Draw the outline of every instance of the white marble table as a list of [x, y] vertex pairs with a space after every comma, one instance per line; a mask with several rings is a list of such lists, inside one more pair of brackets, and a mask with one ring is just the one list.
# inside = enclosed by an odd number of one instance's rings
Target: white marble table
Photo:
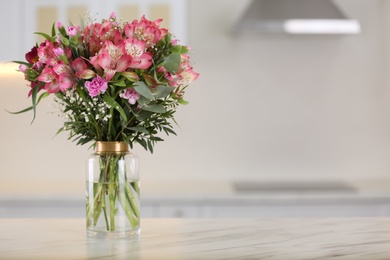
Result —
[[146, 260], [161, 259], [273, 259], [281, 260], [304, 259], [344, 259], [359, 260], [390, 259], [390, 218], [364, 218], [294, 219], [143, 219], [142, 224], [141, 238], [131, 240], [114, 240], [90, 239], [85, 237], [84, 219], [0, 219], [0, 259], [52, 259], [56, 260], [63, 259], [73, 260], [90, 259], [139, 259]]

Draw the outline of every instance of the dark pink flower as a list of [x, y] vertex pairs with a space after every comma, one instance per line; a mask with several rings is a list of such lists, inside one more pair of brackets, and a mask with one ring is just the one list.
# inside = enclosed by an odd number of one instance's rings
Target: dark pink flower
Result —
[[31, 64], [33, 64], [37, 62], [38, 62], [39, 57], [38, 56], [38, 49], [37, 47], [33, 47], [30, 51], [31, 52], [26, 53], [25, 57], [27, 61]]
[[92, 81], [89, 81], [85, 82], [85, 85], [89, 92], [90, 97], [94, 97], [100, 94], [100, 93], [104, 93], [107, 90], [108, 86], [107, 81], [103, 78], [98, 75], [99, 76], [95, 77]]
[[69, 26], [67, 30], [68, 35], [71, 36], [75, 36], [77, 33], [77, 29], [73, 26]]

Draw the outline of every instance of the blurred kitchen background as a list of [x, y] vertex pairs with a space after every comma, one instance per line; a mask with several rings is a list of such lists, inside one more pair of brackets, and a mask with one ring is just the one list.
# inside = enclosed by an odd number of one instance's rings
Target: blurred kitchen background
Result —
[[[270, 7], [273, 11], [264, 11], [267, 3], [257, 10], [251, 0], [99, 0], [0, 0], [0, 33], [1, 37], [0, 68], [0, 217], [84, 217], [85, 160], [92, 151], [68, 141], [66, 133], [55, 135], [62, 124], [49, 97], [40, 104], [35, 122], [31, 125], [32, 113], [12, 115], [4, 110], [16, 111], [29, 106], [28, 89], [21, 73], [14, 72], [16, 67], [6, 61], [24, 59], [24, 55], [40, 38], [32, 32], [39, 31], [49, 32], [53, 22], [62, 21], [66, 26], [70, 20], [77, 25], [85, 9], [100, 19], [115, 11], [118, 16], [130, 21], [144, 14], [150, 19], [164, 18], [163, 26], [168, 28], [185, 44], [192, 46], [192, 64], [200, 76], [187, 90], [188, 106], [179, 107], [177, 114], [177, 136], [164, 137], [165, 141], [156, 145], [154, 154], [146, 153], [140, 145], [132, 151], [140, 155], [141, 171], [141, 200], [143, 217], [340, 217], [348, 216], [369, 217], [390, 216], [390, 0], [308, 0], [322, 8], [308, 7], [308, 1], [290, 0], [282, 13], [309, 11], [309, 18], [324, 18], [328, 9], [353, 20], [343, 25], [332, 25], [334, 32], [310, 34], [293, 34], [294, 28], [283, 32], [280, 22], [263, 25], [253, 20], [258, 10], [261, 19], [275, 22], [281, 16], [276, 6]], [[326, 3], [334, 4], [334, 8], [325, 7]], [[240, 21], [246, 22], [250, 22], [240, 27]], [[280, 3], [284, 1], [267, 0]]]

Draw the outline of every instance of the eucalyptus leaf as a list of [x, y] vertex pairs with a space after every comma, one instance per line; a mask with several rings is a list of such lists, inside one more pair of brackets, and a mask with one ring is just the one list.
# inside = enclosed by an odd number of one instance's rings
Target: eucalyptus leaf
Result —
[[172, 54], [165, 58], [163, 67], [171, 73], [175, 73], [178, 71], [181, 59], [180, 56], [180, 54], [176, 53], [172, 53]]
[[154, 100], [155, 99], [151, 91], [147, 85], [143, 82], [141, 81], [137, 81], [139, 82], [134, 83], [134, 89], [142, 96], [150, 100]]
[[148, 111], [158, 113], [165, 113], [166, 111], [165, 107], [163, 105], [155, 104], [149, 104], [141, 107], [143, 108], [141, 109]]
[[141, 96], [137, 101], [138, 104], [142, 106], [147, 105], [150, 103], [150, 100], [145, 98], [146, 97]]
[[135, 116], [138, 121], [143, 121], [151, 116], [153, 113], [148, 111], [142, 110], [138, 113], [134, 113]]
[[158, 85], [153, 91], [153, 94], [156, 99], [161, 98], [163, 98], [169, 95], [175, 88], [176, 87], [162, 85]]

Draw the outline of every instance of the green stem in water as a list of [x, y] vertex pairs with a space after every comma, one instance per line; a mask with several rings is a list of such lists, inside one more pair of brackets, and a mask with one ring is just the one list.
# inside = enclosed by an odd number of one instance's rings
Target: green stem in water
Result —
[[102, 200], [102, 207], [105, 219], [106, 225], [106, 230], [109, 231], [110, 229], [110, 227], [108, 221], [106, 209], [105, 194], [104, 196], [105, 192], [105, 189], [103, 184], [103, 191], [102, 195], [103, 193]]

